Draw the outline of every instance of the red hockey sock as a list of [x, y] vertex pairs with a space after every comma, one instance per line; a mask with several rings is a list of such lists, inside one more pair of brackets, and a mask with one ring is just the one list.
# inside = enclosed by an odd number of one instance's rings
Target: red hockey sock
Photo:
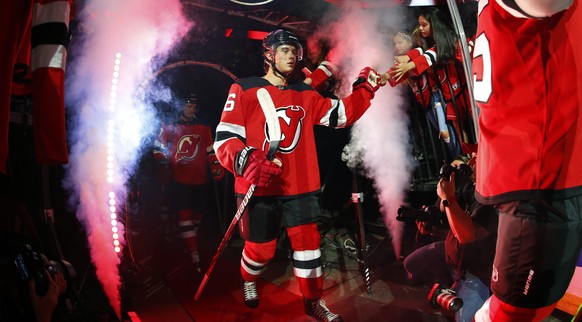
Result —
[[300, 289], [305, 298], [310, 299], [318, 299], [322, 297], [323, 279], [321, 263], [320, 238], [318, 229], [315, 223], [310, 223], [302, 225], [288, 228], [287, 232], [294, 252], [293, 256], [294, 260], [294, 273], [299, 284]]
[[242, 254], [240, 270], [242, 278], [246, 281], [256, 281], [268, 263], [274, 256], [276, 248], [276, 239], [264, 243], [260, 243], [245, 241], [245, 245]]
[[539, 322], [550, 315], [554, 309], [557, 303], [547, 306], [539, 308], [525, 308], [513, 306], [502, 301], [493, 295], [490, 302], [490, 313], [491, 321], [499, 322], [520, 321], [524, 321]]
[[191, 210], [178, 210], [178, 228], [180, 232], [182, 238], [186, 246], [190, 253], [194, 252], [198, 250], [198, 238], [197, 234], [199, 221], [197, 225], [196, 222], [192, 220], [193, 214]]

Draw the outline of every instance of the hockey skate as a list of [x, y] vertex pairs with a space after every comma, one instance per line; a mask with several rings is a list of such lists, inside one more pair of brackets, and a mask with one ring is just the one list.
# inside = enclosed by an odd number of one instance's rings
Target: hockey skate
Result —
[[259, 303], [258, 293], [257, 290], [256, 286], [256, 282], [251, 282], [243, 281], [243, 293], [245, 304], [249, 307], [254, 308], [258, 307]]
[[343, 322], [342, 318], [339, 314], [335, 314], [330, 311], [326, 306], [324, 301], [320, 299], [318, 300], [312, 300], [304, 299], [305, 313], [310, 316], [321, 322]]

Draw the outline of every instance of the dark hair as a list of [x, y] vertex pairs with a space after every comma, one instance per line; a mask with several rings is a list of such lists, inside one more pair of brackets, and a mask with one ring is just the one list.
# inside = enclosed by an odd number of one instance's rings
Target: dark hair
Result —
[[419, 14], [419, 16], [423, 16], [430, 24], [432, 35], [432, 39], [429, 39], [429, 46], [434, 45], [437, 50], [437, 63], [442, 64], [447, 64], [452, 58], [454, 60], [457, 47], [457, 35], [448, 16], [441, 10], [435, 7], [426, 7]]

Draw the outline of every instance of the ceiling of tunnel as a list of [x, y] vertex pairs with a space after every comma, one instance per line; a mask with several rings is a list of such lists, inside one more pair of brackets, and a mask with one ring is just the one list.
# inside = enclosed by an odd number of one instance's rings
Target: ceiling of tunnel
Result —
[[[279, 28], [293, 30], [303, 41], [312, 36], [319, 27], [327, 23], [341, 22], [340, 11], [345, 8], [382, 11], [400, 10], [411, 15], [407, 21], [411, 24], [415, 24], [414, 12], [417, 8], [401, 4], [399, 0], [224, 0], [181, 0], [186, 15], [195, 23], [193, 29], [170, 52], [165, 66], [179, 64], [174, 68], [168, 69], [157, 75], [155, 81], [162, 82], [180, 97], [185, 96], [195, 88], [207, 94], [207, 105], [216, 107], [218, 111], [209, 117], [215, 121], [219, 116], [219, 110], [230, 85], [234, 80], [227, 75], [231, 73], [239, 77], [262, 74], [263, 60], [261, 54], [261, 41], [247, 38], [247, 31], [254, 30], [266, 32]], [[207, 64], [216, 64], [219, 68], [209, 68]], [[225, 32], [230, 29], [234, 30], [228, 37]], [[79, 0], [79, 5], [89, 0]], [[71, 55], [76, 55], [73, 49]]]

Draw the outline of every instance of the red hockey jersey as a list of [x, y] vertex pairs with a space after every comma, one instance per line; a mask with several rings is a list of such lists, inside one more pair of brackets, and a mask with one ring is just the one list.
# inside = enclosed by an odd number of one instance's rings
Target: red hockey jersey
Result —
[[210, 129], [207, 125], [187, 123], [177, 123], [163, 126], [156, 144], [160, 150], [154, 151], [154, 156], [158, 159], [164, 158], [168, 161], [173, 172], [173, 180], [179, 183], [191, 185], [200, 185], [208, 183], [208, 154], [213, 153], [213, 140]]
[[[399, 84], [403, 84], [409, 86], [417, 101], [421, 106], [422, 108], [426, 109], [429, 107], [431, 95], [431, 90], [426, 75], [410, 76], [407, 72], [400, 81], [396, 82], [394, 78], [388, 79], [388, 82], [392, 88]], [[393, 67], [387, 72], [391, 74], [395, 68]]]
[[542, 197], [557, 198], [576, 196], [582, 193], [582, 54], [582, 42], [579, 34], [582, 29], [582, 3], [575, 0], [571, 8], [544, 19], [530, 19], [513, 15], [495, 0], [480, 0], [479, 5], [479, 20], [473, 62], [475, 97], [480, 110], [479, 125], [480, 132], [477, 168], [477, 199], [482, 203], [491, 204]]
[[[217, 127], [214, 147], [220, 163], [234, 174], [234, 159], [237, 153], [246, 146], [250, 146], [267, 151], [269, 140], [267, 136], [265, 117], [256, 96], [257, 90], [262, 87], [267, 89], [275, 104], [281, 128], [282, 136], [276, 157], [282, 161], [283, 174], [274, 178], [268, 187], [258, 187], [254, 194], [258, 196], [273, 196], [290, 197], [307, 194], [320, 193], [320, 180], [313, 128], [316, 124], [337, 128], [347, 127], [360, 118], [370, 105], [372, 94], [362, 87], [343, 99], [339, 100], [321, 97], [311, 86], [301, 83], [283, 87], [271, 85], [267, 80], [259, 77], [240, 79], [231, 86], [219, 125]], [[246, 193], [250, 185], [243, 177], [235, 176], [235, 193], [241, 195]]]
[[[446, 103], [447, 119], [452, 120], [457, 119], [457, 116], [462, 117], [467, 117], [467, 111], [470, 111], [470, 104], [468, 100], [468, 94], [461, 63], [462, 59], [460, 48], [458, 46], [456, 57], [457, 61], [453, 61], [443, 66], [434, 65], [437, 59], [437, 51], [435, 47], [429, 49], [424, 52], [420, 46], [409, 51], [407, 54], [417, 67], [412, 70], [416, 75], [424, 75], [428, 78], [429, 88], [436, 87], [441, 90]], [[472, 42], [468, 41], [469, 44], [472, 48]], [[456, 105], [457, 111], [454, 110]]]

